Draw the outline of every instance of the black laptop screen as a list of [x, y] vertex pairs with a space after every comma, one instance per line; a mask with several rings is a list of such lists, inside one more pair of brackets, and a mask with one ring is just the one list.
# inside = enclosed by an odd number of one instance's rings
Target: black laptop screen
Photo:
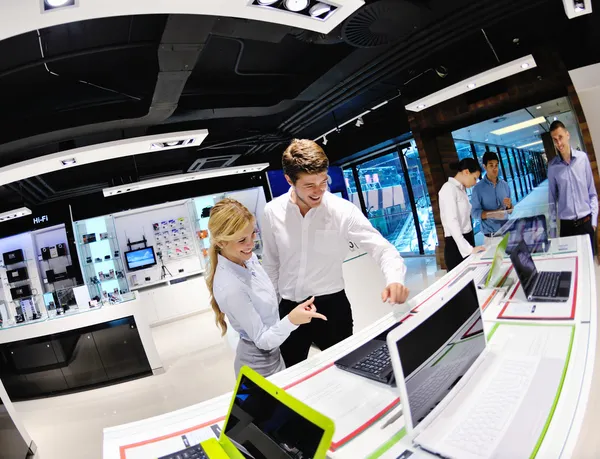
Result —
[[521, 282], [523, 289], [527, 292], [530, 282], [536, 273], [536, 267], [528, 248], [522, 241], [513, 252], [510, 257], [520, 282]]
[[314, 424], [265, 391], [249, 379], [243, 376], [235, 396], [232, 408], [225, 430], [225, 434], [236, 446], [245, 457], [255, 459], [306, 459], [313, 458], [324, 434], [324, 430]]
[[403, 372], [408, 399], [403, 405], [410, 408], [413, 427], [419, 424], [445, 397], [472, 365], [485, 348], [485, 339], [479, 303], [473, 281], [469, 283], [422, 323], [396, 343]]

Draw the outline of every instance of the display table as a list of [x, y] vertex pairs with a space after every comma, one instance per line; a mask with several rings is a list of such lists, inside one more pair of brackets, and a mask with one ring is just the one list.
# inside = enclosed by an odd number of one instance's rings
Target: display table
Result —
[[0, 330], [0, 378], [9, 396], [13, 401], [63, 393], [110, 384], [132, 378], [162, 372], [162, 364], [152, 337], [142, 302], [135, 299], [96, 309], [81, 311], [75, 314], [50, 320]]
[[[507, 274], [514, 282], [505, 295], [487, 290], [478, 291], [484, 314], [484, 330], [488, 335], [496, 323], [525, 324], [567, 324], [575, 326], [574, 338], [566, 374], [559, 397], [538, 453], [539, 458], [570, 457], [577, 442], [590, 391], [595, 355], [597, 327], [596, 296], [594, 265], [589, 242], [585, 236], [569, 238], [576, 249], [575, 253], [540, 255], [534, 259], [539, 270], [564, 270], [572, 266], [573, 274], [572, 294], [566, 315], [564, 307], [555, 310], [561, 318], [528, 317], [508, 319], [508, 305], [521, 306], [524, 300], [516, 300], [522, 293], [512, 269]], [[375, 416], [362, 417], [368, 410], [358, 406], [354, 412], [347, 413], [342, 421], [336, 421], [336, 436], [329, 455], [336, 458], [396, 458], [407, 450], [413, 451], [410, 438], [405, 435], [403, 416], [387, 427], [381, 428], [389, 416], [389, 408], [398, 403], [396, 389], [343, 372], [332, 366], [334, 361], [371, 339], [396, 322], [409, 308], [401, 307], [337, 345], [309, 359], [270, 378], [272, 382], [294, 394], [308, 381], [328, 378], [339, 382], [341, 391], [348, 390], [343, 384], [355, 384], [358, 380], [365, 387], [360, 393], [363, 399], [377, 393], [380, 401], [393, 401]], [[140, 459], [146, 457], [156, 457], [184, 448], [179, 436], [185, 433], [190, 434], [221, 423], [229, 405], [231, 393], [173, 412], [129, 424], [104, 429], [103, 459]], [[413, 314], [424, 313], [433, 301], [441, 296], [452, 282], [466, 270], [471, 271], [471, 265], [486, 262], [477, 258], [470, 258], [415, 297], [411, 305]], [[436, 457], [419, 451], [412, 457]]]

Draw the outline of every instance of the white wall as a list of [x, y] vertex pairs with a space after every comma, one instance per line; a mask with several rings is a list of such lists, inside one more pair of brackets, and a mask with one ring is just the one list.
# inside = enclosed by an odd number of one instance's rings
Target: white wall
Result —
[[593, 145], [597, 155], [600, 154], [600, 64], [594, 64], [592, 65], [569, 71], [569, 73], [580, 100], [592, 138]]

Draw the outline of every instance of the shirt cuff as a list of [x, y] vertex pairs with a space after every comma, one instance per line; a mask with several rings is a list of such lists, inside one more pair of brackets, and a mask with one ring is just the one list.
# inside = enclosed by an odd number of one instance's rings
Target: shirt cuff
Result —
[[395, 270], [395, 271], [391, 273], [387, 273], [384, 275], [386, 283], [386, 287], [390, 285], [390, 284], [397, 283], [404, 285], [405, 279], [405, 270], [399, 271], [401, 270]]
[[281, 324], [281, 328], [285, 333], [289, 334], [294, 331], [299, 327], [299, 325], [295, 325], [290, 321], [289, 316], [290, 315], [286, 315], [280, 322]]
[[465, 258], [471, 255], [473, 250], [473, 248], [466, 240], [462, 240], [460, 244], [457, 244], [458, 247], [462, 257]]

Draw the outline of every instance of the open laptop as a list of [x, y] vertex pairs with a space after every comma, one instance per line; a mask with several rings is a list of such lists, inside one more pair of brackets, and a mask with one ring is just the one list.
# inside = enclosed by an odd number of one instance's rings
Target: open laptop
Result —
[[324, 459], [331, 443], [335, 428], [333, 421], [301, 402], [270, 382], [245, 365], [240, 372], [225, 424], [218, 440], [214, 438], [159, 459], [249, 459]]
[[505, 253], [511, 254], [521, 242], [525, 243], [531, 253], [544, 252], [548, 251], [550, 247], [548, 236], [546, 217], [545, 215], [538, 215], [519, 218], [510, 221], [502, 231], [504, 235], [508, 234], [509, 238]]
[[387, 336], [389, 332], [401, 324], [401, 321], [393, 325], [377, 336], [358, 348], [352, 351], [335, 362], [335, 365], [342, 370], [379, 382], [392, 386], [395, 384], [394, 378], [394, 374], [386, 341]]
[[511, 260], [528, 301], [551, 302], [565, 302], [569, 299], [571, 286], [571, 272], [548, 271], [538, 272], [527, 245], [522, 241], [510, 255]]
[[544, 427], [556, 397], [565, 361], [555, 357], [564, 342], [569, 345], [570, 331], [559, 340], [554, 339], [554, 327], [514, 327], [492, 346], [487, 343], [473, 279], [468, 277], [455, 287], [441, 294], [438, 304], [426, 309], [388, 335], [387, 340], [403, 410], [405, 426], [416, 447], [441, 457], [466, 459], [530, 457], [544, 431]]
[[497, 287], [499, 282], [502, 280], [504, 272], [503, 265], [503, 261], [506, 254], [506, 249], [510, 235], [506, 234], [496, 247], [492, 263], [488, 266], [487, 264], [478, 267], [474, 267], [473, 278], [476, 286], [480, 289]]

